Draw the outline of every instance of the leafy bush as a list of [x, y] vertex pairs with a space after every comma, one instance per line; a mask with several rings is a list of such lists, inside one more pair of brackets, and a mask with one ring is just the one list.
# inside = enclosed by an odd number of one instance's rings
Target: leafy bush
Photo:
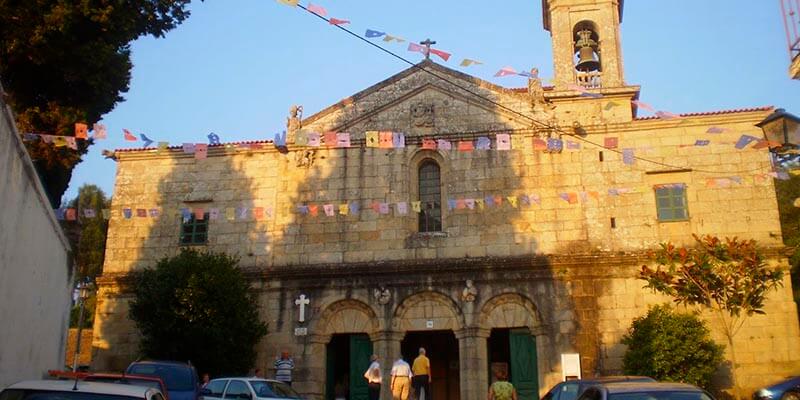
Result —
[[140, 349], [144, 356], [151, 358], [185, 361], [190, 360], [200, 371], [209, 373], [213, 376], [243, 375], [253, 366], [255, 359], [254, 345], [266, 334], [266, 326], [259, 318], [256, 299], [252, 294], [246, 279], [237, 267], [238, 260], [225, 254], [203, 253], [184, 248], [177, 257], [160, 259], [155, 268], [145, 270], [137, 276], [134, 285], [135, 299], [131, 301], [129, 311], [131, 319], [135, 321], [143, 337]]
[[653, 306], [647, 314], [634, 320], [628, 334], [623, 338], [622, 343], [628, 346], [624, 359], [625, 374], [650, 376], [658, 380], [689, 383], [706, 388], [713, 374], [722, 360], [724, 347], [716, 344], [711, 340], [708, 327], [694, 314], [676, 312], [669, 305]]

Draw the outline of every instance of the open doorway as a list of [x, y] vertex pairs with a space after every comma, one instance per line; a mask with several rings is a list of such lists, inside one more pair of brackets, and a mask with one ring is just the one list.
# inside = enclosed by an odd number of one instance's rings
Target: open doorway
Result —
[[491, 332], [487, 345], [489, 360], [489, 384], [493, 383], [495, 379], [494, 372], [499, 369], [506, 371], [510, 381], [517, 390], [519, 400], [535, 400], [539, 398], [538, 374], [538, 363], [535, 338], [528, 328], [494, 328]]
[[408, 332], [401, 343], [401, 351], [405, 360], [411, 364], [418, 355], [419, 348], [424, 347], [431, 364], [431, 397], [424, 400], [459, 400], [460, 394], [460, 371], [458, 343], [452, 330], [444, 331], [428, 331]]
[[373, 349], [370, 339], [366, 334], [338, 334], [333, 336], [326, 349], [326, 381], [325, 400], [368, 400], [368, 390], [367, 383], [363, 376], [369, 365]]

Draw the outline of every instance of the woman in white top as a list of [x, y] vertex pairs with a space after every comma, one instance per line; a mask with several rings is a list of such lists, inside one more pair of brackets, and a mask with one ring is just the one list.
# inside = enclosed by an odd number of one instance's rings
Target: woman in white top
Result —
[[368, 382], [368, 386], [369, 400], [379, 400], [382, 379], [382, 375], [378, 361], [377, 355], [371, 355], [371, 363], [364, 375]]

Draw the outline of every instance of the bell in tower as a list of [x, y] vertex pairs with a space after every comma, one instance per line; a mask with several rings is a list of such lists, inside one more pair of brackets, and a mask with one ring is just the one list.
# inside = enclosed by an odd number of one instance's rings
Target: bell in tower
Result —
[[586, 29], [577, 31], [577, 39], [574, 44], [575, 50], [578, 57], [575, 69], [579, 71], [584, 72], [598, 71], [600, 68], [600, 63], [598, 55], [598, 42], [592, 37], [596, 35], [593, 31]]

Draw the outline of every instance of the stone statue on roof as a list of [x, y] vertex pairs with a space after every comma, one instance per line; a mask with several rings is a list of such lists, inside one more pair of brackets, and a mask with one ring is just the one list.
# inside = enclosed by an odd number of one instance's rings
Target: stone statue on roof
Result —
[[286, 133], [287, 131], [286, 142], [288, 144], [294, 144], [297, 132], [300, 130], [303, 110], [303, 107], [300, 105], [292, 105], [289, 112], [289, 116], [287, 119], [287, 126]]

